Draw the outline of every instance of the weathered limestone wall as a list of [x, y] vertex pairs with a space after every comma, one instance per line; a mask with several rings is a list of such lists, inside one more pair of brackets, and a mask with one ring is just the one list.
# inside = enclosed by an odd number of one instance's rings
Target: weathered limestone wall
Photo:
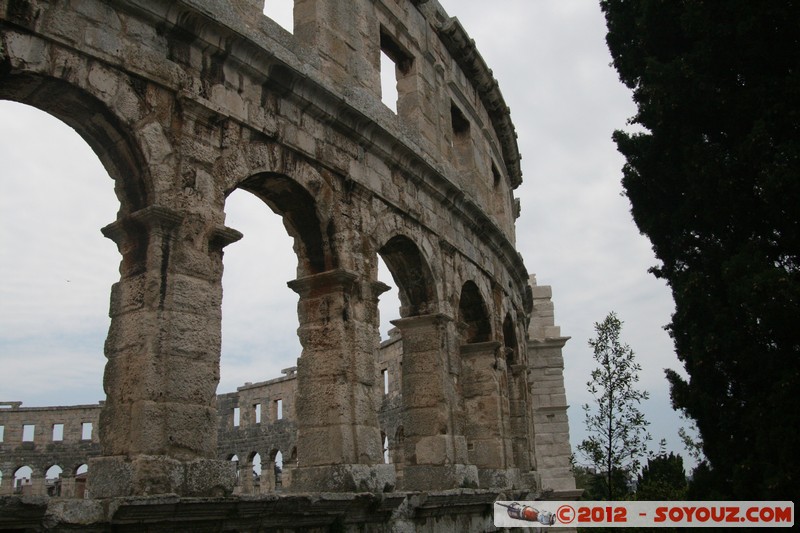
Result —
[[[89, 486], [94, 498], [177, 494], [183, 497], [217, 497], [250, 490], [249, 463], [257, 452], [267, 464], [277, 448], [289, 464], [281, 479], [284, 490], [348, 492], [435, 491], [469, 488], [535, 490], [566, 481], [566, 472], [543, 475], [541, 469], [559, 468], [569, 451], [563, 444], [566, 419], [554, 422], [541, 410], [556, 405], [556, 365], [550, 339], [526, 341], [533, 310], [527, 270], [514, 246], [514, 222], [520, 210], [513, 191], [521, 182], [516, 134], [498, 84], [462, 27], [433, 0], [294, 0], [294, 35], [263, 16], [263, 0], [81, 0], [0, 0], [0, 97], [42, 108], [75, 128], [95, 150], [114, 181], [120, 207], [117, 219], [102, 230], [120, 251], [120, 280], [112, 287], [104, 385], [106, 397], [97, 422], [100, 453], [90, 461]], [[218, 399], [223, 250], [243, 236], [225, 225], [225, 199], [235, 188], [251, 192], [282, 217], [298, 258], [297, 279], [286, 281], [298, 295], [299, 338], [303, 349], [295, 373], [272, 384], [277, 388], [296, 384], [283, 407], [297, 429], [269, 443], [253, 419], [253, 405], [262, 404], [262, 424], [282, 425], [270, 419], [270, 402], [259, 383]], [[390, 348], [402, 354], [402, 371], [397, 363], [396, 395], [382, 396], [378, 301], [388, 287], [376, 280], [379, 255], [390, 270], [401, 300], [400, 337]], [[398, 95], [396, 114], [380, 101], [380, 53], [394, 60]], [[238, 430], [218, 428], [236, 406], [241, 416]], [[540, 422], [557, 441], [555, 448], [538, 438]], [[221, 455], [221, 440], [231, 437], [236, 445]], [[393, 462], [385, 464], [384, 441], [387, 436]]]

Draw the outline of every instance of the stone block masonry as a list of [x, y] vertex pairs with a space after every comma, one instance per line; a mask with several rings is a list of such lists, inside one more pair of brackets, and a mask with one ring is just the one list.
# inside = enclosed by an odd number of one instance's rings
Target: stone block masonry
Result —
[[[434, 0], [295, 0], [293, 35], [263, 16], [264, 0], [81, 0], [0, 0], [0, 97], [41, 108], [73, 127], [96, 152], [115, 184], [120, 210], [103, 232], [120, 250], [120, 278], [111, 291], [103, 404], [82, 408], [93, 415], [91, 442], [80, 442], [88, 459], [88, 503], [81, 503], [84, 519], [102, 529], [153, 515], [152, 523], [200, 516], [196, 498], [208, 498], [208, 516], [222, 516], [227, 504], [243, 517], [254, 511], [241, 498], [312, 493], [340, 494], [350, 511], [334, 516], [327, 503], [311, 506], [344, 529], [370, 523], [356, 494], [366, 491], [384, 514], [375, 530], [412, 530], [426, 519], [431, 532], [444, 523], [465, 531], [483, 531], [490, 495], [571, 490], [563, 379], [559, 373], [561, 338], [539, 287], [530, 288], [528, 271], [515, 248], [516, 190], [522, 179], [516, 133], [499, 86], [462, 26]], [[224, 250], [243, 236], [225, 225], [225, 199], [236, 189], [247, 190], [282, 217], [298, 259], [297, 279], [288, 282], [297, 295], [301, 352], [296, 369], [273, 381], [217, 397]], [[30, 451], [34, 479], [57, 460], [39, 454], [49, 421], [15, 420], [3, 424], [3, 456]], [[402, 305], [397, 337], [381, 349], [377, 303], [387, 287], [377, 281], [378, 256], [391, 271]], [[397, 93], [396, 113], [381, 101], [381, 54], [393, 61]], [[43, 506], [18, 502], [1, 507], [3, 516], [36, 516]], [[42, 504], [55, 524], [74, 515], [64, 502]], [[3, 491], [20, 466], [17, 458], [3, 466]], [[11, 405], [2, 417], [33, 416], [34, 411]], [[384, 397], [382, 371], [392, 371], [392, 392]], [[74, 424], [64, 421], [65, 445], [73, 446]], [[258, 529], [256, 518], [236, 525], [242, 531]], [[262, 461], [260, 478], [251, 475], [254, 459]], [[17, 440], [17, 433], [33, 431], [33, 442]], [[61, 467], [69, 477], [75, 459]]]

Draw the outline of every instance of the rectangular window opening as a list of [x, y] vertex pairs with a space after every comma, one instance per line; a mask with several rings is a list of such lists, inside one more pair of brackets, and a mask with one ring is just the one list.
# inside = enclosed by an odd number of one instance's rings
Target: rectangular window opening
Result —
[[501, 175], [496, 165], [492, 161], [491, 170], [493, 178], [493, 185], [495, 188], [499, 186], [501, 182]]
[[91, 440], [92, 436], [93, 426], [92, 422], [83, 422], [81, 425], [81, 440]]
[[399, 100], [403, 96], [399, 87], [400, 80], [411, 72], [413, 63], [413, 56], [401, 47], [385, 28], [380, 27], [380, 61], [381, 101], [394, 112], [398, 114]]
[[381, 83], [381, 99], [384, 104], [396, 114], [397, 112], [397, 104], [398, 98], [397, 83], [395, 71], [396, 64], [382, 51], [381, 54], [380, 73]]
[[2, 425], [0, 425], [0, 443], [4, 442], [4, 426]]
[[52, 442], [59, 442], [63, 441], [64, 437], [64, 423], [54, 423], [52, 430]]
[[233, 410], [233, 427], [239, 427], [240, 425], [240, 408], [236, 406]]
[[470, 123], [461, 110], [453, 103], [451, 103], [451, 116], [452, 130], [456, 138], [468, 136], [470, 129]]
[[474, 168], [474, 148], [472, 142], [470, 131], [470, 123], [464, 113], [455, 103], [451, 101], [451, 118], [452, 134], [451, 145], [453, 153], [454, 165], [458, 170], [465, 171], [472, 171]]
[[384, 390], [384, 395], [388, 395], [389, 393], [389, 374], [388, 369], [384, 369], [380, 372], [382, 373]]
[[276, 416], [276, 420], [279, 420], [283, 418], [283, 403], [282, 399], [277, 399], [275, 402]]
[[255, 416], [255, 421], [256, 425], [261, 423], [261, 404], [259, 403], [253, 405]]
[[23, 431], [22, 442], [34, 442], [35, 424], [23, 424]]

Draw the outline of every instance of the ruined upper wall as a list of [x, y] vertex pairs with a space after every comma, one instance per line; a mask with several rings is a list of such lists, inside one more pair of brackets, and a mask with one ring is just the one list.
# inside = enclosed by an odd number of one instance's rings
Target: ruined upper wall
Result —
[[[283, 81], [286, 91], [308, 91], [297, 84], [298, 76], [312, 81], [335, 98], [351, 106], [364, 118], [338, 116], [337, 120], [375, 121], [369, 139], [380, 146], [378, 127], [388, 133], [387, 155], [403, 168], [410, 165], [404, 150], [410, 150], [451, 182], [495, 224], [509, 240], [514, 241], [514, 221], [520, 210], [512, 192], [521, 182], [520, 157], [514, 128], [507, 106], [494, 77], [457, 18], [451, 18], [436, 1], [391, 0], [363, 2], [320, 0], [295, 0], [293, 35], [264, 15], [264, 0], [241, 0], [230, 2], [211, 0], [185, 0], [174, 4], [170, 14], [179, 29], [183, 25], [209, 40], [208, 45], [218, 47], [219, 65], [203, 64], [200, 58], [187, 57], [202, 70], [217, 69], [225, 84], [241, 84], [241, 75], [233, 70], [239, 68], [251, 75], [266, 75]], [[395, 61], [398, 97], [396, 115], [381, 102], [381, 51]], [[251, 115], [244, 102], [229, 102], [233, 110], [237, 108], [250, 119]], [[231, 33], [222, 37], [209, 21], [226, 26]], [[355, 181], [369, 181], [369, 177], [356, 170], [350, 174]], [[276, 69], [274, 61], [287, 69]], [[375, 183], [364, 184], [375, 190]]]
[[11, 494], [15, 470], [25, 466], [30, 467], [38, 490], [44, 491], [44, 474], [53, 465], [63, 468], [63, 476], [73, 477], [78, 468], [88, 462], [89, 458], [100, 454], [100, 446], [98, 436], [98, 427], [101, 405], [56, 406], [50, 407], [23, 407], [21, 402], [0, 402], [0, 495]]

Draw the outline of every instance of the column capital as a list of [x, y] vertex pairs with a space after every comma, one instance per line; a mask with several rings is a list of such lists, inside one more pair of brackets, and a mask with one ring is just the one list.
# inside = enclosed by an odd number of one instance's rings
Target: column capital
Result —
[[238, 241], [244, 236], [240, 231], [234, 229], [220, 224], [215, 226], [212, 230], [209, 239], [209, 243], [212, 249], [220, 250], [228, 245]]
[[370, 284], [372, 291], [371, 297], [377, 299], [384, 293], [392, 289], [390, 286], [380, 281], [377, 281]]
[[462, 356], [467, 356], [490, 353], [495, 355], [497, 351], [502, 345], [502, 343], [498, 341], [488, 341], [484, 342], [462, 344], [460, 347], [460, 352]]
[[344, 269], [336, 269], [296, 279], [288, 282], [288, 287], [304, 298], [330, 292], [348, 290], [352, 288], [356, 283], [358, 279], [358, 275]]
[[183, 219], [183, 215], [169, 208], [155, 205], [152, 205], [123, 217], [100, 229], [104, 236], [119, 244], [121, 239], [128, 235], [132, 227], [144, 227], [157, 231], [161, 233], [165, 233], [180, 225]]
[[435, 314], [418, 315], [406, 317], [390, 321], [390, 323], [398, 327], [401, 331], [440, 325], [455, 321], [454, 318], [443, 313], [433, 313]]

